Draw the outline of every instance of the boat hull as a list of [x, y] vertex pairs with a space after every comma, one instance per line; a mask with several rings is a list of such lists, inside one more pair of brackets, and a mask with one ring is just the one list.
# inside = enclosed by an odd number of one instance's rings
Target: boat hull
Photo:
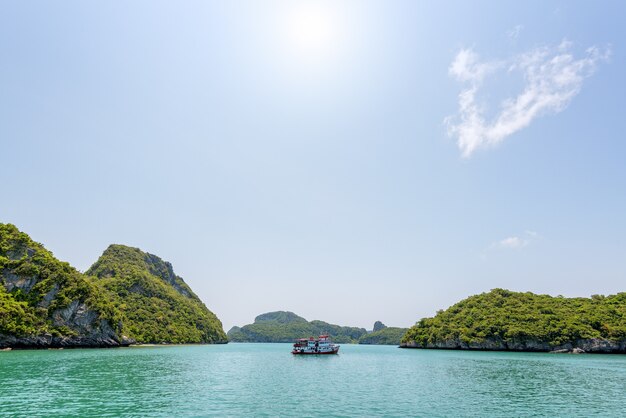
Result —
[[336, 348], [335, 350], [323, 352], [305, 351], [293, 350], [292, 353], [294, 355], [327, 355], [338, 354], [339, 348]]

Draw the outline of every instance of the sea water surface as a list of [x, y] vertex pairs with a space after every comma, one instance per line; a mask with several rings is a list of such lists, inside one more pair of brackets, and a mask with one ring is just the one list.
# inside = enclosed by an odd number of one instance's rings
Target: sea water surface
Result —
[[384, 346], [342, 345], [339, 356], [292, 356], [288, 344], [231, 344], [225, 345], [178, 346], [0, 352], [0, 416], [44, 416], [155, 416], [174, 417], [197, 416], [456, 416], [626, 416], [626, 356], [412, 350]]

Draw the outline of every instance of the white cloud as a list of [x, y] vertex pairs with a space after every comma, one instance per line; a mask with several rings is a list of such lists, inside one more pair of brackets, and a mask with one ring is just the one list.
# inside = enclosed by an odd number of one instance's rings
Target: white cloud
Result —
[[[461, 49], [449, 67], [449, 74], [465, 85], [458, 97], [459, 109], [458, 114], [445, 119], [449, 136], [455, 136], [463, 157], [469, 157], [478, 149], [496, 145], [512, 134], [526, 127], [536, 118], [544, 114], [557, 113], [565, 109], [572, 99], [579, 93], [585, 78], [591, 76], [596, 70], [598, 63], [608, 59], [610, 52], [608, 48], [603, 51], [596, 47], [588, 48], [582, 58], [575, 58], [571, 50], [572, 44], [564, 40], [560, 45], [553, 47], [543, 47], [534, 49], [507, 60], [481, 61], [476, 53], [471, 49]], [[486, 109], [478, 103], [477, 97], [485, 79], [493, 73], [504, 70], [509, 74], [520, 73], [525, 81], [525, 87], [517, 96], [507, 98], [500, 103], [496, 115], [488, 121], [485, 115]]]
[[479, 57], [470, 49], [464, 49], [459, 52], [452, 63], [449, 68], [449, 74], [457, 78], [457, 80], [464, 82], [470, 82], [476, 84], [481, 83], [485, 76], [486, 76], [502, 67], [503, 63], [497, 61], [485, 62], [479, 62]]
[[501, 248], [506, 248], [515, 249], [524, 247], [528, 245], [530, 241], [526, 239], [518, 237], [519, 236], [511, 236], [513, 237], [508, 237], [502, 240], [497, 243], [498, 245], [497, 246]]
[[517, 236], [513, 236], [507, 237], [503, 239], [492, 244], [491, 248], [510, 249], [519, 249], [527, 246], [540, 237], [536, 231], [526, 230], [523, 235]]

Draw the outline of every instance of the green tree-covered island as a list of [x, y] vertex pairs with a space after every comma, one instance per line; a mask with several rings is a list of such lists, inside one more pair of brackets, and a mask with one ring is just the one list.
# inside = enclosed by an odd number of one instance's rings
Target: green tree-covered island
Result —
[[595, 295], [590, 298], [567, 298], [516, 292], [500, 289], [495, 289], [490, 292], [472, 296], [429, 318], [422, 319], [402, 337], [401, 347], [417, 348], [533, 351], [626, 353], [626, 292], [608, 296]]
[[250, 342], [277, 343], [292, 342], [299, 338], [322, 335], [329, 335], [334, 342], [341, 343], [377, 344], [398, 345], [407, 329], [388, 327], [377, 321], [374, 327], [374, 332], [369, 332], [363, 328], [336, 325], [318, 320], [309, 321], [291, 312], [277, 311], [263, 314], [256, 317], [254, 323], [239, 327], [233, 327], [228, 333], [229, 340], [235, 342]]
[[180, 277], [174, 274], [171, 264], [138, 249], [119, 245], [111, 245], [84, 275], [67, 263], [58, 260], [47, 250], [13, 225], [0, 223], [0, 347], [33, 348], [62, 347], [112, 347], [140, 343], [226, 343], [227, 339], [219, 319], [205, 306]]

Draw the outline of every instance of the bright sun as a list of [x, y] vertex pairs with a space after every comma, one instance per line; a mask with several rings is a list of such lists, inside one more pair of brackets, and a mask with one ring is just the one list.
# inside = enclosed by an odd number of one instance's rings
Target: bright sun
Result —
[[331, 8], [324, 7], [318, 3], [308, 3], [299, 5], [287, 14], [285, 36], [290, 46], [298, 56], [302, 58], [315, 59], [321, 59], [326, 58], [333, 50], [336, 45], [337, 39], [335, 16]]
[[333, 28], [331, 22], [331, 15], [328, 10], [323, 10], [318, 7], [304, 6], [293, 11], [289, 24], [289, 32], [294, 43], [303, 48], [312, 50], [325, 48], [331, 43], [333, 36]]

